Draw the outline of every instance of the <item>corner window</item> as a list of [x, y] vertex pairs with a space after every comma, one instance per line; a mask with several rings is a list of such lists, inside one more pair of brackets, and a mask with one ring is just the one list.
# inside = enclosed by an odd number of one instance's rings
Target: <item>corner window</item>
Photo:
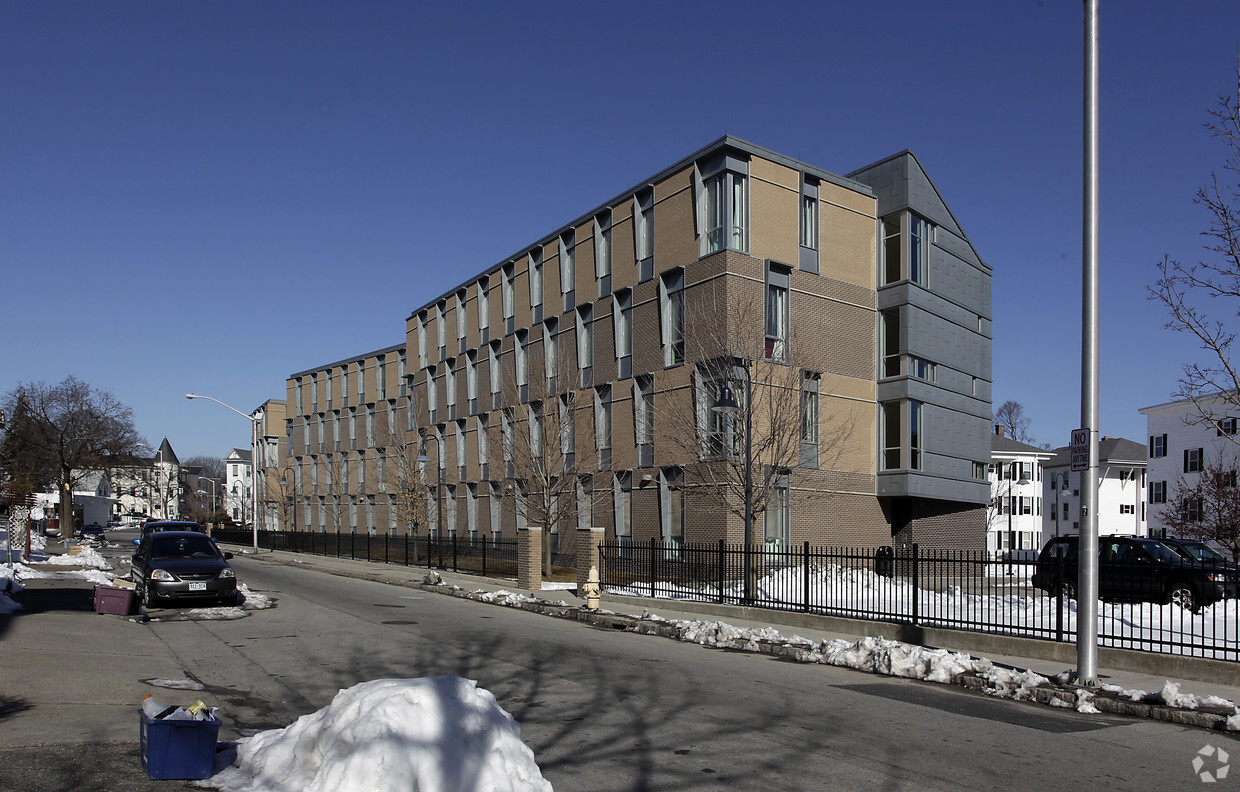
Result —
[[789, 333], [790, 270], [784, 267], [768, 261], [766, 276], [765, 322], [765, 342], [764, 353], [767, 360], [782, 362], [787, 362]]
[[695, 194], [697, 230], [699, 235], [700, 255], [704, 256], [726, 249], [748, 252], [748, 223], [747, 162], [731, 155], [721, 155], [703, 163], [695, 163]]
[[928, 285], [930, 256], [930, 247], [933, 240], [934, 226], [927, 220], [912, 212], [900, 212], [880, 219], [880, 232], [882, 239], [882, 271], [884, 285], [906, 280], [924, 286]]

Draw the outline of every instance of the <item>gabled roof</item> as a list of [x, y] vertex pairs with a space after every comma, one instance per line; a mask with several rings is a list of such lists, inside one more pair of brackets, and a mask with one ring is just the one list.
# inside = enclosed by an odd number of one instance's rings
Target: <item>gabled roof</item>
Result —
[[992, 434], [992, 452], [1036, 454], [1045, 455], [1049, 457], [1053, 452], [1028, 444], [1014, 440], [1008, 437], [996, 434]]
[[234, 448], [225, 459], [225, 461], [231, 460], [249, 463], [252, 458], [252, 451], [249, 449]]
[[[1121, 438], [1107, 436], [1102, 438], [1099, 443], [1099, 464], [1144, 465], [1148, 463], [1148, 449], [1144, 444]], [[1071, 446], [1064, 446], [1054, 450], [1054, 455], [1045, 467], [1066, 467], [1071, 465]]]

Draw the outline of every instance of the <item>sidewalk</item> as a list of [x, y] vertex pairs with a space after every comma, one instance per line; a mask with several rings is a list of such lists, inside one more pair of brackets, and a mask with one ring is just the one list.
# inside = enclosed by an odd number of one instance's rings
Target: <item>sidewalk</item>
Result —
[[[995, 666], [1034, 672], [1052, 680], [1051, 686], [1037, 689], [1035, 700], [1061, 707], [1076, 707], [1078, 686], [1053, 682], [1056, 676], [1076, 668], [1076, 645], [960, 631], [930, 629], [737, 606], [603, 595], [599, 611], [590, 612], [572, 588], [530, 592], [518, 590], [515, 581], [348, 559], [264, 550], [255, 555], [247, 548], [236, 547], [233, 552], [261, 562], [291, 565], [315, 571], [479, 599], [501, 592], [517, 595], [498, 603], [635, 631], [660, 633], [656, 619], [685, 622], [718, 620], [741, 630], [775, 629], [785, 639], [798, 637], [818, 643], [841, 640], [851, 643], [867, 637], [884, 638], [924, 647], [949, 650], [992, 661]], [[1210, 697], [1240, 704], [1240, 666], [1234, 663], [1102, 648], [1098, 653], [1099, 684], [1152, 694], [1139, 701], [1095, 688], [1092, 702], [1101, 712], [1171, 721], [1208, 729], [1222, 729], [1237, 707], [1200, 699]], [[1177, 683], [1181, 706], [1170, 706], [1159, 697], [1167, 681]], [[952, 683], [980, 690], [988, 683], [965, 673]], [[795, 654], [788, 646], [764, 645], [759, 650], [780, 654]], [[439, 575], [442, 585], [423, 582], [431, 575]]]

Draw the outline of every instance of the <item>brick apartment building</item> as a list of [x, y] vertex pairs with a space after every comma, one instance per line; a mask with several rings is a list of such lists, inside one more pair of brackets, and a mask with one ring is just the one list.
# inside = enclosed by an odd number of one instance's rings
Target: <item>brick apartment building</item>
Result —
[[985, 548], [990, 448], [990, 274], [912, 152], [900, 153], [843, 177], [726, 136], [411, 311], [404, 343], [297, 373], [287, 379], [286, 468], [291, 469], [298, 530], [403, 534], [412, 529], [479, 539], [513, 536], [521, 525], [544, 525], [555, 552], [572, 552], [576, 527], [596, 526], [623, 543], [661, 540], [672, 554], [681, 543], [743, 539], [746, 459], [750, 470], [753, 541], [776, 545], [823, 544], [869, 546], [915, 542], [930, 546]]

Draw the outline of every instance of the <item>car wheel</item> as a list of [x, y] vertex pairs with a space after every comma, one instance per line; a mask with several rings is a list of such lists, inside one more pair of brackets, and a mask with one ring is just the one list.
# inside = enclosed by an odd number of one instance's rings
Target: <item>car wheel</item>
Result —
[[156, 604], [155, 596], [144, 580], [141, 589], [140, 598], [143, 605], [148, 608], [154, 608]]
[[1076, 599], [1076, 585], [1074, 581], [1066, 580], [1060, 583], [1059, 588], [1059, 592], [1065, 601]]
[[1169, 589], [1167, 597], [1167, 602], [1193, 612], [1196, 612], [1198, 608], [1197, 598], [1195, 593], [1192, 588], [1185, 584], [1181, 583], [1174, 583]]

